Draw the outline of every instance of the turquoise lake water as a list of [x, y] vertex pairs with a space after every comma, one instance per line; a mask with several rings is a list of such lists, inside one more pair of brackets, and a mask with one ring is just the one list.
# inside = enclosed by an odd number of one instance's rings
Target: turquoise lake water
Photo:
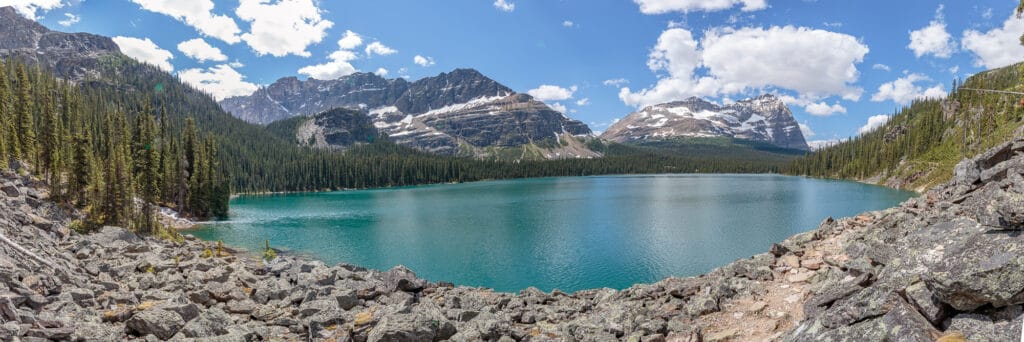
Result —
[[669, 276], [693, 276], [742, 258], [767, 251], [771, 243], [814, 228], [827, 216], [842, 217], [890, 207], [912, 197], [913, 193], [850, 182], [772, 175], [646, 175], [554, 178], [499, 181], [372, 190], [239, 197], [231, 201], [231, 219], [187, 232], [208, 240], [222, 240], [229, 245], [260, 251], [267, 238], [273, 247], [308, 255], [331, 264], [342, 262], [383, 270], [402, 264], [431, 281], [446, 281], [461, 285], [490, 287], [500, 291], [517, 291], [533, 285], [547, 292], [555, 288], [567, 291], [605, 287], [620, 289], [639, 283], [654, 282]]

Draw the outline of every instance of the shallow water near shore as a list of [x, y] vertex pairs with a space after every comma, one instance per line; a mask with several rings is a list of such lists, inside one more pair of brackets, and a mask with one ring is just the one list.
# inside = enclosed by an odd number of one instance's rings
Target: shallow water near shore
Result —
[[637, 283], [653, 282], [669, 276], [693, 276], [738, 259], [767, 251], [771, 243], [813, 228], [827, 216], [842, 217], [892, 207], [916, 194], [859, 183], [774, 175], [639, 175], [527, 179], [358, 191], [242, 196], [231, 200], [231, 220], [204, 225], [186, 232], [208, 240], [223, 240], [225, 244], [260, 251], [266, 239], [274, 246], [332, 263], [342, 262], [383, 270], [402, 264], [426, 279], [463, 285], [489, 287], [501, 291], [517, 291], [533, 285], [547, 292], [555, 288], [567, 291], [606, 287], [621, 289]]

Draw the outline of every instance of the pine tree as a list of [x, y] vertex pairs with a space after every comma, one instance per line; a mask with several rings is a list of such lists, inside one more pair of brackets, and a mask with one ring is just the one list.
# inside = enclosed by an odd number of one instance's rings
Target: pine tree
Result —
[[87, 131], [75, 135], [74, 142], [74, 149], [69, 176], [68, 194], [71, 204], [84, 205], [86, 201], [86, 192], [93, 180], [93, 173], [91, 150], [91, 143]]
[[53, 105], [54, 100], [49, 91], [46, 90], [42, 100], [43, 102], [42, 114], [43, 118], [41, 127], [40, 156], [41, 169], [45, 171], [44, 174], [49, 183], [51, 196], [58, 201], [62, 198], [61, 160], [60, 150], [62, 145], [60, 140], [61, 136], [61, 125], [59, 116]]
[[145, 111], [136, 116], [135, 132], [133, 136], [133, 158], [137, 189], [140, 198], [143, 202], [142, 215], [140, 219], [140, 228], [143, 232], [152, 233], [154, 224], [152, 214], [154, 204], [157, 200], [159, 192], [158, 154], [155, 148], [155, 124], [153, 116], [148, 114], [148, 105]]
[[32, 162], [35, 157], [35, 131], [33, 123], [33, 102], [30, 94], [31, 86], [29, 83], [27, 72], [24, 65], [19, 65], [17, 69], [17, 97], [15, 103], [15, 111], [9, 133], [13, 139], [12, 150], [14, 153], [13, 157]]

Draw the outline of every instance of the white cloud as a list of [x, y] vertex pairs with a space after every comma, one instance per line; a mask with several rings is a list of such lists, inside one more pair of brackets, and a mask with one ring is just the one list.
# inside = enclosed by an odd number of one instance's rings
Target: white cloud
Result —
[[590, 99], [588, 98], [584, 98], [577, 101], [576, 100], [576, 105], [579, 106], [586, 106], [590, 104]]
[[36, 20], [38, 19], [37, 12], [46, 12], [53, 9], [63, 7], [64, 3], [60, 0], [0, 0], [0, 7], [11, 6], [21, 14], [29, 19]]
[[984, 33], [974, 30], [968, 30], [963, 33], [962, 42], [962, 48], [972, 52], [975, 56], [975, 66], [983, 67], [991, 69], [1010, 65], [1024, 60], [1024, 46], [1020, 45], [1019, 39], [1024, 30], [1024, 21], [1012, 14], [1004, 23], [1001, 28], [996, 28]]
[[819, 140], [807, 141], [807, 143], [811, 149], [811, 150], [815, 151], [841, 143], [842, 141], [838, 139], [831, 139], [827, 140]]
[[555, 103], [547, 105], [557, 112], [565, 114], [567, 110], [566, 106], [560, 103]]
[[300, 73], [316, 79], [325, 80], [335, 79], [352, 74], [358, 71], [350, 62], [358, 58], [354, 52], [346, 50], [339, 50], [332, 53], [329, 57], [330, 61], [322, 64], [312, 65], [301, 68], [297, 71]]
[[603, 81], [603, 85], [607, 86], [611, 86], [618, 87], [630, 83], [630, 81], [624, 78], [621, 78], [617, 79], [611, 79]]
[[865, 125], [861, 127], [858, 131], [859, 134], [864, 134], [873, 131], [879, 127], [885, 124], [890, 119], [890, 115], [876, 115], [870, 117]]
[[365, 51], [368, 57], [372, 57], [375, 54], [383, 56], [391, 55], [396, 53], [399, 51], [386, 46], [378, 41], [374, 41], [376, 42], [371, 43], [366, 46]]
[[240, 4], [235, 13], [241, 19], [250, 23], [250, 32], [241, 35], [241, 39], [245, 41], [258, 55], [271, 55], [277, 57], [282, 57], [290, 54], [309, 58], [310, 53], [305, 49], [309, 46], [321, 42], [326, 35], [326, 30], [333, 26], [332, 22], [321, 18], [321, 11], [312, 0], [279, 0], [272, 3], [268, 0], [240, 0]]
[[[628, 105], [643, 106], [671, 101], [693, 96], [715, 96], [742, 93], [749, 90], [775, 87], [793, 90], [808, 98], [819, 98], [836, 95], [848, 100], [858, 100], [864, 90], [852, 85], [860, 78], [857, 66], [870, 49], [852, 36], [823, 30], [787, 26], [768, 28], [717, 28], [709, 30], [699, 43], [687, 29], [671, 28], [663, 32], [649, 56], [648, 66], [652, 71], [668, 73], [652, 87], [634, 92], [629, 88], [621, 88], [619, 98]], [[706, 75], [698, 75], [694, 72], [701, 67], [708, 69]]]
[[148, 38], [142, 39], [132, 37], [116, 36], [111, 39], [119, 46], [122, 53], [141, 62], [148, 63], [168, 72], [173, 71], [173, 67], [169, 60], [173, 59], [173, 55], [170, 51], [162, 49]]
[[571, 28], [575, 26], [575, 24], [574, 22], [569, 20], [564, 20], [566, 21], [563, 21], [562, 25], [567, 28]]
[[799, 127], [805, 139], [808, 138], [814, 137], [816, 134], [807, 123], [799, 123]]
[[553, 85], [542, 85], [537, 88], [529, 90], [527, 93], [539, 101], [561, 101], [571, 99], [578, 87], [574, 85], [569, 88], [565, 88]]
[[183, 81], [211, 94], [215, 99], [220, 100], [228, 97], [249, 95], [258, 89], [257, 85], [244, 81], [245, 76], [239, 73], [230, 66], [226, 64], [216, 65], [205, 70], [196, 68], [184, 70], [178, 73], [179, 78]]
[[505, 0], [495, 0], [494, 4], [493, 2], [494, 7], [502, 11], [506, 12], [510, 12], [514, 11], [515, 7], [515, 3], [508, 2]]
[[198, 60], [199, 62], [212, 61], [227, 61], [227, 56], [222, 53], [220, 49], [211, 45], [201, 38], [196, 38], [182, 42], [177, 45], [177, 49], [189, 57]]
[[413, 60], [415, 64], [419, 65], [422, 67], [427, 67], [432, 66], [436, 63], [432, 57], [425, 57], [420, 55], [416, 55]]
[[196, 29], [201, 34], [219, 39], [231, 44], [241, 41], [240, 35], [241, 31], [236, 22], [230, 16], [213, 14], [214, 4], [212, 0], [131, 0], [146, 10], [170, 16]]
[[815, 103], [811, 103], [805, 106], [805, 110], [810, 114], [816, 116], [828, 116], [832, 115], [836, 113], [846, 113], [847, 109], [839, 104], [837, 103], [830, 105], [825, 102], [817, 102]]
[[385, 77], [388, 75], [389, 71], [385, 68], [381, 67], [382, 68], [378, 68], [374, 73], [379, 76], [381, 77]]
[[930, 78], [922, 74], [915, 73], [881, 85], [876, 93], [872, 96], [871, 100], [877, 102], [888, 100], [904, 105], [908, 104], [914, 100], [920, 98], [941, 98], [947, 95], [942, 84], [938, 84], [926, 89], [915, 84], [919, 82], [930, 81]]
[[356, 48], [362, 45], [363, 43], [362, 37], [358, 34], [350, 30], [346, 30], [344, 35], [338, 42], [339, 48], [345, 50], [351, 50]]
[[715, 11], [726, 10], [738, 5], [742, 5], [741, 11], [752, 11], [761, 10], [768, 7], [766, 0], [634, 0], [640, 7], [640, 11], [645, 14], [660, 14], [672, 12], [681, 12], [685, 13], [697, 11], [705, 11], [710, 12]]
[[876, 70], [880, 70], [888, 72], [892, 70], [891, 69], [888, 65], [882, 64], [878, 63], [880, 64], [874, 64], [872, 67], [872, 69]]
[[70, 13], [64, 13], [64, 15], [66, 19], [64, 20], [58, 21], [58, 24], [65, 27], [68, 27], [77, 23], [80, 22], [80, 17], [77, 15]]
[[981, 15], [983, 19], [991, 19], [993, 16], [993, 8], [987, 8]]
[[921, 57], [929, 54], [939, 58], [950, 58], [955, 49], [953, 38], [947, 31], [942, 11], [944, 6], [940, 4], [937, 10], [935, 19], [931, 21], [929, 25], [923, 28], [916, 30], [910, 32], [910, 42], [907, 47], [913, 51], [916, 57]]

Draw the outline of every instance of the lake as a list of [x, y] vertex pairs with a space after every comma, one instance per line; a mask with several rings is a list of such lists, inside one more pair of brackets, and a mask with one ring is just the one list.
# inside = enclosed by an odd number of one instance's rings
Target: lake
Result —
[[268, 238], [273, 247], [314, 257], [330, 264], [342, 262], [383, 270], [403, 264], [430, 281], [446, 281], [461, 285], [490, 287], [500, 291], [517, 291], [533, 285], [547, 292], [555, 288], [567, 291], [606, 287], [622, 289], [637, 283], [649, 283], [671, 276], [694, 276], [734, 261], [767, 251], [771, 243], [814, 228], [829, 215], [838, 218], [891, 207], [916, 194], [852, 182], [773, 175], [643, 175], [552, 178], [497, 181], [370, 190], [250, 196], [232, 199], [230, 220], [206, 225], [187, 232], [207, 240], [223, 240], [225, 244], [260, 252]]

